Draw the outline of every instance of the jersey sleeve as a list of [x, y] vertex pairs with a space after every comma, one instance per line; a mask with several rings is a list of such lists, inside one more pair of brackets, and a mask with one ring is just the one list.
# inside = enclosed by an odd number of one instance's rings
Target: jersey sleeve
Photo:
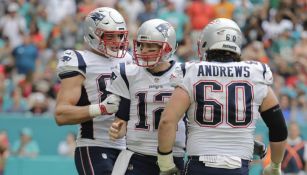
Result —
[[86, 64], [82, 55], [80, 52], [72, 50], [65, 50], [62, 56], [59, 58], [57, 68], [57, 74], [60, 79], [69, 78], [67, 77], [72, 77], [79, 74], [83, 75], [85, 78], [86, 68]]
[[111, 77], [111, 82], [108, 86], [107, 84], [107, 91], [127, 99], [130, 99], [129, 87], [129, 83], [127, 78], [125, 68], [126, 70], [126, 66], [124, 63], [120, 63], [115, 69], [114, 67]]
[[185, 64], [176, 64], [174, 70], [171, 75], [170, 80], [171, 86], [175, 87], [179, 85], [180, 84], [181, 84], [185, 71], [184, 73], [185, 70], [183, 71]]
[[188, 63], [190, 64], [185, 64], [185, 69], [183, 70], [185, 70], [183, 75], [184, 75], [182, 79], [178, 84], [177, 86], [182, 88], [183, 89], [189, 94], [191, 100], [193, 97], [193, 90], [191, 84], [192, 86], [192, 77], [194, 76], [194, 72], [193, 69], [196, 70], [194, 67], [195, 64], [193, 63]]
[[273, 81], [273, 77], [272, 72], [269, 66], [266, 64], [259, 62], [254, 61], [252, 62], [247, 63], [250, 64], [252, 68], [252, 74], [251, 76], [253, 81], [257, 82], [258, 83], [269, 85], [272, 85]]

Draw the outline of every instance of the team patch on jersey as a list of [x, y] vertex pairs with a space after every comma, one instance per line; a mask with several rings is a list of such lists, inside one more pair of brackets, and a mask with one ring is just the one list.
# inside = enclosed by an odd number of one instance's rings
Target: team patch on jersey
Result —
[[61, 60], [61, 61], [65, 63], [66, 62], [70, 61], [72, 58], [68, 56], [63, 56]]
[[95, 12], [91, 14], [90, 17], [91, 18], [92, 18], [96, 25], [97, 25], [99, 21], [102, 21], [105, 16], [106, 15], [104, 15], [101, 13]]
[[117, 77], [117, 75], [113, 72], [112, 71], [111, 78], [111, 82], [110, 80], [111, 84], [112, 84], [112, 83]]
[[171, 27], [170, 24], [166, 23], [163, 23], [159, 25], [155, 28], [161, 33], [162, 33], [162, 35], [166, 38], [169, 36], [168, 33], [169, 28]]

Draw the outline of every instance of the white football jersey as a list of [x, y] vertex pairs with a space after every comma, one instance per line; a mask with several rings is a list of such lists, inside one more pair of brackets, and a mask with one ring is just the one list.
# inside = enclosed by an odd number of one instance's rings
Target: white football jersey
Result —
[[[127, 65], [121, 64], [120, 69], [114, 70], [114, 74], [112, 77], [111, 85], [107, 87], [107, 90], [113, 93], [130, 100], [130, 116], [124, 116], [124, 118], [129, 118], [126, 137], [127, 141], [127, 148], [135, 152], [147, 155], [157, 155], [158, 137], [157, 138], [158, 130], [158, 126], [161, 114], [174, 89], [172, 82], [176, 78], [173, 73], [176, 69], [181, 71], [181, 65], [172, 61], [172, 67], [159, 75], [155, 75], [148, 72], [146, 68], [140, 67], [134, 64]], [[178, 125], [176, 136], [176, 142], [173, 150], [174, 156], [180, 157], [184, 155], [185, 141], [185, 124], [183, 120], [181, 120]]]
[[267, 94], [268, 86], [272, 84], [273, 80], [272, 73], [268, 66], [259, 62], [249, 61], [244, 62], [233, 62], [229, 63], [209, 62], [201, 62], [192, 64], [186, 68], [186, 74], [180, 86], [188, 92], [191, 102], [188, 112], [188, 130], [187, 151], [188, 155], [228, 155], [237, 156], [243, 159], [251, 160], [253, 152], [255, 124], [260, 117], [259, 108], [264, 98]]
[[[127, 53], [125, 57], [121, 59], [113, 58], [109, 58], [103, 57], [92, 52], [87, 50], [82, 51], [66, 50], [63, 55], [59, 60], [58, 64], [57, 69], [58, 76], [62, 79], [76, 72], [84, 76], [85, 80], [83, 84], [81, 96], [77, 106], [84, 106], [92, 104], [97, 104], [103, 101], [107, 96], [106, 86], [110, 83], [110, 79], [113, 68], [117, 66], [119, 63], [123, 63], [132, 62], [132, 57]], [[126, 145], [125, 138], [118, 140], [114, 142], [109, 139], [108, 131], [110, 126], [114, 119], [114, 115], [106, 115], [102, 116], [99, 116], [89, 121], [80, 124], [79, 131], [77, 139], [77, 146], [96, 146], [114, 148], [121, 149], [125, 149]]]

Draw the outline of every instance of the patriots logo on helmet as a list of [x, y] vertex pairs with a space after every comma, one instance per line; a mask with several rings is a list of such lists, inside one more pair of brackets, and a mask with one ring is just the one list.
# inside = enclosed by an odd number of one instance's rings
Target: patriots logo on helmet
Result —
[[71, 60], [72, 58], [68, 56], [63, 56], [62, 58], [62, 62], [67, 62]]
[[96, 25], [97, 25], [99, 21], [104, 20], [102, 19], [106, 16], [101, 13], [95, 12], [91, 14], [90, 17], [91, 18], [92, 18]]
[[169, 36], [168, 31], [170, 27], [171, 27], [169, 23], [163, 23], [159, 25], [155, 28], [161, 33], [162, 33], [162, 35], [166, 38]]

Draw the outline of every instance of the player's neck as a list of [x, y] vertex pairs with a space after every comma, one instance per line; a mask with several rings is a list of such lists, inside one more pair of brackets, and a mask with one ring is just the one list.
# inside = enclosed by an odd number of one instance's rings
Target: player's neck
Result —
[[104, 54], [97, 51], [91, 48], [89, 50], [95, 54], [106, 58], [110, 58]]
[[155, 67], [149, 68], [147, 70], [152, 73], [156, 73], [166, 71], [164, 70], [170, 69], [168, 68], [172, 65], [168, 62], [160, 62], [162, 63], [158, 63]]

